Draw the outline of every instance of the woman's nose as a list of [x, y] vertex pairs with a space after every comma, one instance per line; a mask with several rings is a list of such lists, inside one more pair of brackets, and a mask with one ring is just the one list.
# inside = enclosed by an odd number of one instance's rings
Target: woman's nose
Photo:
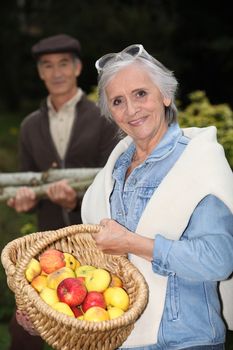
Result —
[[127, 99], [127, 107], [126, 107], [128, 115], [135, 115], [137, 113], [138, 109], [137, 103], [136, 102], [129, 99], [128, 101]]

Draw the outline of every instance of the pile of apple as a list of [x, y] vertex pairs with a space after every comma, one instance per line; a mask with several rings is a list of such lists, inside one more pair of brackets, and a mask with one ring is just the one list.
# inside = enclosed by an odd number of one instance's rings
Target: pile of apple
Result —
[[49, 249], [40, 255], [39, 259], [32, 258], [25, 271], [25, 276], [28, 281], [46, 303], [56, 310], [70, 316], [83, 320], [96, 322], [113, 319], [122, 315], [129, 307], [129, 297], [123, 286], [122, 280], [116, 275], [104, 269], [90, 265], [81, 265], [79, 261], [70, 253], [62, 252], [56, 249]]

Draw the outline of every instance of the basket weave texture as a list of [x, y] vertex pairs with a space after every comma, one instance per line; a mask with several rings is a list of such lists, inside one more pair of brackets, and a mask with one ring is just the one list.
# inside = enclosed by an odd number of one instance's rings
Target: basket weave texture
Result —
[[[98, 233], [100, 225], [74, 225], [54, 231], [37, 232], [14, 240], [6, 245], [1, 254], [1, 259], [6, 273], [8, 286], [14, 292], [17, 308], [26, 312], [34, 327], [45, 341], [56, 350], [112, 350], [118, 348], [127, 338], [133, 329], [135, 321], [139, 318], [146, 306], [148, 299], [148, 286], [143, 276], [138, 270], [126, 257], [114, 255], [105, 254], [98, 250], [92, 237], [91, 233]], [[122, 280], [130, 299], [130, 305], [129, 310], [119, 317], [108, 321], [96, 322], [83, 321], [70, 317], [55, 310], [45, 303], [25, 278], [25, 269], [31, 258], [38, 258], [40, 254], [48, 248], [54, 248], [72, 254], [79, 260], [82, 265], [88, 264], [107, 269], [109, 271], [118, 275]]]

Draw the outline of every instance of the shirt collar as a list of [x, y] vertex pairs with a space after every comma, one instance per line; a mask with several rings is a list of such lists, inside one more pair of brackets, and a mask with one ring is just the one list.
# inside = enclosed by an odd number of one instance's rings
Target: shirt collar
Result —
[[[172, 123], [168, 128], [166, 132], [162, 138], [159, 143], [148, 157], [145, 162], [149, 162], [162, 159], [169, 155], [175, 147], [177, 143], [182, 135], [182, 131], [179, 126], [178, 123]], [[127, 150], [119, 157], [115, 165], [115, 169], [126, 164], [129, 164], [132, 158], [135, 151], [135, 144], [131, 143]]]
[[178, 123], [172, 123], [168, 128], [166, 132], [162, 138], [159, 143], [154, 149], [150, 155], [147, 159], [147, 160], [152, 159], [159, 159], [163, 158], [169, 154], [175, 147], [177, 143], [182, 135], [182, 131], [179, 126]]
[[[78, 88], [76, 94], [68, 101], [63, 105], [59, 111], [62, 110], [73, 108], [81, 99], [83, 94], [83, 90], [80, 88]], [[53, 112], [51, 113], [55, 114], [59, 112], [55, 110], [51, 100], [51, 96], [49, 95], [47, 98], [47, 106], [50, 112]]]

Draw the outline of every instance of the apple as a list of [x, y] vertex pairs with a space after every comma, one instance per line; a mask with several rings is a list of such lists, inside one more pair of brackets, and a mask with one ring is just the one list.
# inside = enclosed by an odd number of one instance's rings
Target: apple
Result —
[[110, 287], [106, 289], [103, 294], [104, 294], [105, 301], [107, 305], [107, 308], [112, 307], [112, 306], [117, 307], [125, 311], [128, 309], [129, 305], [129, 297], [127, 293], [123, 288], [119, 287]]
[[72, 254], [64, 252], [65, 263], [66, 265], [64, 266], [71, 268], [73, 270], [77, 269], [75, 268], [81, 265], [80, 263]]
[[113, 287], [123, 287], [123, 283], [122, 281], [116, 274], [110, 273], [111, 277], [111, 279], [110, 286]]
[[72, 306], [70, 307], [76, 318], [83, 317], [83, 313], [82, 309], [78, 306]]
[[84, 313], [90, 308], [94, 306], [98, 306], [104, 308], [105, 310], [106, 306], [106, 303], [103, 295], [101, 292], [91, 291], [92, 292], [88, 292], [81, 306]]
[[87, 321], [98, 322], [102, 321], [109, 320], [109, 316], [108, 311], [100, 307], [96, 306], [90, 308], [84, 313], [83, 320]]
[[110, 273], [106, 270], [101, 268], [97, 268], [94, 270], [89, 272], [85, 279], [85, 284], [88, 291], [88, 292], [92, 291], [95, 291], [102, 292], [109, 286], [111, 279]]
[[57, 293], [58, 297], [61, 302], [64, 302], [70, 306], [76, 306], [81, 304], [84, 300], [86, 296], [87, 292], [85, 285], [76, 278], [67, 278], [60, 282], [60, 283], [57, 288]]
[[84, 284], [85, 284], [85, 277], [81, 276], [77, 277], [75, 278]]
[[37, 276], [41, 273], [41, 268], [40, 264], [38, 260], [34, 258], [32, 258], [27, 266], [25, 270], [25, 276], [28, 282], [30, 282]]
[[51, 306], [59, 301], [56, 290], [46, 287], [45, 287], [39, 294], [43, 301], [44, 301], [49, 305]]
[[51, 305], [54, 310], [55, 308], [55, 310], [65, 314], [69, 316], [75, 317], [73, 316], [75, 316], [71, 308], [70, 307], [70, 306], [63, 302], [58, 302], [56, 303], [52, 305]]
[[38, 275], [40, 276], [37, 276], [32, 280], [31, 285], [36, 291], [40, 293], [44, 287], [45, 288], [47, 285], [47, 276], [43, 275]]
[[64, 253], [58, 250], [54, 249], [49, 249], [42, 253], [39, 259], [42, 270], [46, 273], [49, 274], [65, 266], [66, 264], [65, 260]]
[[71, 268], [67, 267], [63, 267], [55, 271], [48, 275], [47, 280], [47, 285], [49, 288], [56, 289], [61, 281], [65, 279], [66, 278], [73, 277], [73, 278], [75, 277], [75, 273], [74, 272]]
[[112, 319], [119, 317], [124, 314], [124, 311], [121, 309], [117, 307], [110, 307], [107, 311], [109, 315], [109, 318]]
[[75, 270], [76, 277], [86, 277], [88, 275], [90, 271], [92, 271], [96, 269], [97, 268], [91, 265], [80, 265], [82, 266], [78, 266]]

